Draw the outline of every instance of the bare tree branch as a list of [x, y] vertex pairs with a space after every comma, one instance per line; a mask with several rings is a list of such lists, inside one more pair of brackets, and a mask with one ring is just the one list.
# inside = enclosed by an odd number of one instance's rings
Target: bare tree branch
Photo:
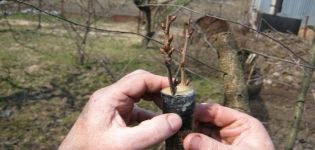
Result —
[[[75, 22], [60, 16], [52, 14], [46, 11], [40, 9], [33, 5], [20, 0], [8, 0], [10, 1], [29, 6], [50, 16], [54, 17], [60, 20], [68, 23], [82, 28], [86, 28], [86, 26], [82, 24]], [[130, 34], [139, 36], [143, 37], [148, 38], [153, 41], [159, 44], [163, 44], [163, 43], [157, 40], [138, 33], [125, 31], [113, 30], [103, 29], [94, 27], [90, 27], [90, 29], [96, 31], [109, 33], [124, 34]], [[207, 67], [208, 68], [216, 71], [225, 74], [225, 72], [215, 67], [209, 65], [205, 63], [200, 61], [196, 58], [193, 57], [189, 55], [187, 55], [187, 57], [200, 64]], [[151, 4], [149, 5], [156, 6], [168, 6], [168, 5], [180, 7], [186, 10], [188, 10], [197, 14], [199, 14], [204, 15], [204, 14], [186, 7], [180, 5], [162, 4]], [[249, 27], [249, 26], [222, 18], [210, 15], [206, 15], [208, 16], [215, 17], [215, 18], [222, 19], [228, 21], [232, 23], [238, 24], [245, 27], [250, 28], [248, 29], [253, 30], [259, 34], [261, 34], [264, 36], [265, 33], [262, 33], [256, 30]], [[284, 62], [296, 65], [297, 66], [308, 66], [303, 64], [292, 63], [292, 61], [288, 60], [284, 60], [284, 59], [272, 56], [273, 57], [266, 55], [264, 56], [269, 58], [276, 59], [277, 59]], [[279, 42], [278, 40], [274, 39], [272, 41]], [[315, 68], [310, 66], [307, 68]], [[288, 49], [287, 45], [285, 48]], [[269, 36], [268, 38], [273, 38]], [[175, 50], [178, 52], [179, 52], [179, 50]]]
[[[305, 68], [304, 76], [303, 79], [298, 95], [296, 102], [295, 110], [294, 115], [294, 120], [292, 124], [292, 127], [289, 134], [287, 143], [285, 149], [288, 150], [293, 150], [296, 140], [299, 129], [300, 123], [301, 122], [304, 109], [305, 99], [307, 93], [312, 79], [314, 69]], [[311, 65], [315, 65], [315, 38], [314, 38], [312, 47], [310, 50], [310, 57]]]
[[277, 43], [283, 47], [290, 52], [297, 58], [308, 64], [309, 62], [304, 59], [296, 54], [291, 48], [285, 45], [285, 44], [278, 40], [265, 33], [259, 31], [255, 29], [250, 27], [250, 26], [240, 23], [236, 21], [235, 21], [220, 17], [209, 14], [205, 14], [189, 8], [181, 5], [171, 4], [148, 4], [148, 6], [172, 6], [181, 8], [194, 13], [196, 14], [203, 15], [215, 18], [222, 20], [238, 25], [242, 26], [248, 29], [264, 36], [273, 41]]

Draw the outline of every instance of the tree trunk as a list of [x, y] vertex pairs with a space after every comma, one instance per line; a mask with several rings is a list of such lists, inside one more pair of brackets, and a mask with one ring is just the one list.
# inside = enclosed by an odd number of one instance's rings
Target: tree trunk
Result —
[[152, 38], [154, 34], [154, 32], [152, 32], [151, 27], [151, 10], [149, 6], [148, 9], [145, 11], [144, 12], [145, 17], [146, 21], [146, 37], [144, 38], [143, 45], [144, 47], [148, 47], [148, 45], [150, 41], [151, 37]]
[[224, 93], [225, 99], [224, 104], [229, 107], [248, 113], [250, 113], [248, 98], [248, 93], [246, 83], [244, 77], [244, 71], [240, 59], [241, 52], [234, 38], [231, 33], [224, 32], [215, 35], [210, 38], [213, 43], [213, 47], [217, 50], [220, 68], [226, 73], [224, 76]]
[[[42, 13], [40, 10], [38, 13], [38, 22], [37, 29], [41, 29], [42, 25], [41, 26], [42, 18]], [[42, 0], [38, 0], [38, 8], [42, 9]]]
[[61, 5], [60, 12], [62, 17], [66, 16], [65, 15], [64, 4], [65, 4], [64, 0], [61, 0], [61, 4], [60, 7]]
[[146, 47], [147, 47], [149, 43], [151, 38], [153, 37], [154, 33], [151, 29], [152, 29], [151, 20], [152, 22], [151, 17], [151, 10], [150, 6], [143, 6], [141, 5], [145, 5], [148, 3], [144, 0], [134, 0], [134, 4], [138, 7], [140, 11], [142, 11], [145, 17], [146, 23], [146, 36], [143, 40], [143, 46]]

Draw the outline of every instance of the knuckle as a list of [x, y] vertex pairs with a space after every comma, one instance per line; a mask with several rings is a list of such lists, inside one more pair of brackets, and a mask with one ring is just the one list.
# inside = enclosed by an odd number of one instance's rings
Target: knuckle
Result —
[[139, 74], [148, 73], [148, 71], [142, 69], [138, 69], [134, 71], [130, 74], [134, 74], [132, 73], [136, 74]]
[[102, 88], [104, 89], [98, 89], [97, 91], [93, 92], [94, 93], [90, 96], [90, 100], [96, 100], [100, 98], [102, 94], [102, 91], [107, 88]]
[[136, 70], [124, 76], [121, 80], [123, 80], [133, 78], [144, 75], [151, 74], [149, 72], [141, 69], [137, 69], [139, 70]]

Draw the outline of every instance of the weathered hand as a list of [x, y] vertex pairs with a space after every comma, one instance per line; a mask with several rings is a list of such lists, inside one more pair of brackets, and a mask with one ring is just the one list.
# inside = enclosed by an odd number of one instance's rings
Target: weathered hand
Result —
[[[184, 148], [188, 150], [232, 150], [273, 150], [274, 148], [273, 144], [267, 132], [261, 123], [256, 119], [248, 115], [226, 107], [216, 104], [199, 104], [195, 110], [195, 118], [198, 123], [196, 124], [203, 124], [200, 130], [206, 134], [192, 133], [187, 136], [184, 141]], [[213, 128], [215, 125], [217, 129], [216, 132], [213, 132]], [[212, 131], [210, 130], [209, 125], [212, 126]], [[208, 127], [204, 126], [208, 123]], [[208, 135], [212, 137], [206, 136]]]
[[[178, 131], [181, 126], [181, 120], [179, 116], [175, 114], [165, 114], [154, 117], [154, 114], [135, 107], [134, 103], [138, 102], [141, 98], [155, 98], [157, 93], [163, 88], [168, 86], [168, 82], [167, 78], [159, 76], [140, 70], [141, 71], [136, 71], [126, 76], [113, 85], [106, 87], [95, 92], [90, 99], [69, 133], [64, 140], [59, 149], [103, 149], [110, 150], [143, 149], [163, 141]], [[142, 122], [138, 125], [133, 127], [126, 126], [137, 122]]]

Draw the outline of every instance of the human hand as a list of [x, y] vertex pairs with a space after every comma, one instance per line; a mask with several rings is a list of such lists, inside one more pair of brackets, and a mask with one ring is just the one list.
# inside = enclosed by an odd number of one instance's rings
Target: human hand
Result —
[[[62, 149], [104, 149], [108, 150], [135, 149], [143, 149], [163, 141], [175, 133], [180, 129], [182, 123], [180, 117], [175, 114], [164, 114], [154, 117], [154, 114], [135, 107], [134, 103], [138, 102], [141, 98], [148, 99], [153, 98], [157, 103], [157, 97], [160, 97], [158, 93], [162, 89], [168, 86], [168, 79], [164, 77], [159, 76], [140, 70], [127, 75], [114, 84], [97, 91], [92, 95], [79, 117], [59, 148]], [[138, 125], [133, 127], [126, 126], [132, 124], [142, 122]]]
[[[184, 148], [188, 150], [231, 150], [229, 149], [238, 150], [273, 150], [274, 148], [273, 144], [267, 132], [262, 124], [256, 119], [248, 115], [232, 109], [222, 106], [218, 104], [205, 104], [205, 103], [197, 106], [194, 114], [197, 124], [203, 124], [207, 123], [218, 128], [217, 132], [213, 133], [210, 128], [205, 127], [201, 127], [200, 131], [206, 134], [192, 133], [187, 136], [184, 140]], [[210, 135], [210, 137], [204, 134]]]

